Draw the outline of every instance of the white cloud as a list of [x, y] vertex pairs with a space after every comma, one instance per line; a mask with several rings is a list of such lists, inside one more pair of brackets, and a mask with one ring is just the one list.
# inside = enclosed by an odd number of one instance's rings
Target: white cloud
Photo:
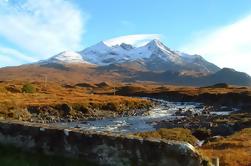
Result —
[[144, 45], [148, 42], [154, 39], [158, 39], [158, 41], [161, 37], [161, 35], [159, 34], [138, 34], [134, 35], [130, 35], [122, 36], [115, 38], [104, 41], [107, 44], [112, 46], [115, 45], [119, 44], [119, 45], [123, 43], [130, 44], [136, 46], [136, 47]]
[[248, 16], [231, 24], [224, 26], [210, 32], [200, 34], [194, 39], [188, 43], [184, 45], [181, 49], [183, 51], [195, 54], [200, 54], [210, 61], [222, 67], [227, 67], [234, 68], [241, 71], [249, 73], [251, 76], [251, 19], [251, 15]]
[[25, 55], [18, 51], [14, 49], [4, 47], [0, 46], [0, 56], [1, 62], [0, 66], [1, 68], [3, 64], [4, 66], [15, 65], [21, 65], [23, 63], [27, 63], [39, 60], [37, 59], [36, 59], [30, 56]]
[[36, 1], [32, 0], [25, 0], [14, 3], [10, 1], [0, 2], [0, 36], [1, 36], [19, 48], [28, 52], [35, 55], [35, 59], [44, 59], [64, 50], [75, 50], [81, 48], [82, 39], [87, 18], [86, 14], [81, 13], [81, 12], [71, 1], [61, 0], [40, 0]]
[[0, 47], [0, 54], [2, 55], [6, 55], [13, 56], [21, 60], [29, 62], [30, 61], [31, 61], [38, 60], [34, 58], [23, 54], [18, 51], [14, 49], [4, 47]]

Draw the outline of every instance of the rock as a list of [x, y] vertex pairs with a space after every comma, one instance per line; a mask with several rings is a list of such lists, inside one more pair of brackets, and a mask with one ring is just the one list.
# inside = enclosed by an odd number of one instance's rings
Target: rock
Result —
[[212, 142], [216, 141], [220, 139], [222, 139], [225, 137], [221, 136], [212, 136], [214, 137], [210, 137], [206, 139], [205, 139], [204, 143]]
[[77, 125], [73, 128], [82, 128], [78, 125]]
[[212, 131], [213, 135], [220, 135], [224, 136], [231, 135], [233, 133], [234, 133], [233, 127], [227, 124], [220, 124], [216, 127], [211, 129], [213, 130]]
[[202, 113], [203, 115], [207, 115], [211, 113], [206, 109], [203, 109]]
[[65, 112], [66, 114], [70, 114], [68, 113], [72, 110], [71, 106], [70, 106], [67, 104], [62, 104], [61, 106], [61, 110]]
[[1, 143], [6, 144], [11, 143], [15, 146], [22, 147], [25, 151], [38, 152], [45, 152], [54, 155], [74, 157], [94, 162], [95, 165], [132, 165], [133, 162], [136, 165], [157, 165], [161, 166], [170, 165], [187, 165], [185, 166], [205, 165], [201, 162], [205, 162], [202, 156], [197, 152], [193, 146], [187, 143], [174, 141], [167, 141], [151, 139], [141, 139], [130, 136], [121, 136], [109, 133], [105, 134], [101, 134], [85, 132], [81, 132], [77, 130], [50, 128], [48, 128], [44, 125], [28, 125], [23, 122], [19, 122], [19, 124], [11, 123], [5, 123], [1, 122], [0, 129]]

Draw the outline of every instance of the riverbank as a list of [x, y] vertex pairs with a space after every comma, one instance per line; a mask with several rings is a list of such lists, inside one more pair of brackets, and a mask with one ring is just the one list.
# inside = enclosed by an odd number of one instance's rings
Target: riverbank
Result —
[[[91, 93], [84, 88], [80, 88], [79, 86], [62, 85], [54, 83], [51, 83], [45, 86], [43, 83], [37, 82], [26, 83], [24, 82], [15, 82], [12, 81], [8, 82], [0, 82], [0, 119], [15, 119], [23, 121], [46, 123], [65, 122], [92, 119], [98, 119], [108, 117], [139, 115], [144, 113], [152, 107], [151, 101], [144, 99], [121, 96], [100, 95]], [[34, 91], [22, 91], [25, 86], [29, 87]]]
[[181, 128], [176, 128], [174, 129], [160, 129], [156, 131], [150, 132], [139, 133], [135, 134], [137, 136], [141, 138], [158, 138], [170, 140], [170, 139], [189, 142], [195, 146], [199, 151], [202, 155], [206, 156], [210, 159], [219, 158], [220, 165], [225, 166], [249, 166], [251, 163], [251, 150], [250, 152], [251, 146], [251, 128], [247, 128], [228, 136], [222, 137], [220, 136], [212, 138], [199, 147], [198, 144], [198, 139], [194, 136], [190, 130]]
[[[45, 123], [62, 122], [105, 118], [123, 116], [130, 116], [141, 115], [148, 111], [153, 106], [153, 102], [149, 100], [137, 97], [147, 97], [159, 99], [176, 102], [190, 102], [201, 103], [214, 109], [208, 110], [212, 112], [223, 109], [221, 107], [237, 109], [241, 112], [250, 112], [251, 108], [251, 90], [249, 87], [219, 86], [203, 87], [199, 88], [193, 87], [183, 87], [167, 85], [145, 84], [117, 84], [115, 85], [103, 82], [97, 84], [81, 83], [74, 85], [62, 85], [51, 82], [46, 84], [42, 82], [30, 82], [6, 81], [0, 83], [0, 119], [16, 119], [24, 121], [31, 121]], [[29, 85], [32, 91], [25, 92], [24, 86]]]
[[231, 113], [233, 114], [225, 115], [213, 115], [191, 116], [187, 116], [179, 119], [171, 120], [163, 120], [156, 124], [155, 127], [156, 129], [165, 128], [186, 128], [191, 130], [199, 139], [204, 140], [214, 136], [227, 136], [232, 134], [242, 129], [251, 127], [251, 113]]
[[[130, 96], [147, 97], [166, 100], [168, 101], [181, 102], [196, 102], [203, 103], [209, 106], [226, 106], [231, 107], [238, 108], [242, 111], [247, 112], [251, 112], [251, 87], [242, 87], [225, 85], [225, 86], [216, 85], [205, 87], [185, 87], [179, 86], [161, 85], [163, 86], [157, 85], [151, 85], [139, 84], [134, 85], [130, 84], [131, 85], [127, 85], [118, 87], [116, 94], [126, 96]], [[109, 92], [106, 93], [109, 94]]]

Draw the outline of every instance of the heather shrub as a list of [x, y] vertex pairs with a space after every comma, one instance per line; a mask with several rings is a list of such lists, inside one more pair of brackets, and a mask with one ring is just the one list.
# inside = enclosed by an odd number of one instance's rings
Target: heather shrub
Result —
[[153, 138], [162, 139], [171, 140], [182, 141], [187, 142], [191, 144], [196, 145], [197, 141], [198, 140], [194, 137], [189, 129], [180, 128], [166, 129], [168, 128], [163, 128], [156, 131], [147, 132], [139, 133], [138, 133], [135, 135], [144, 138]]
[[31, 84], [28, 83], [28, 84], [23, 85], [22, 90], [23, 93], [35, 93], [36, 92], [36, 88]]

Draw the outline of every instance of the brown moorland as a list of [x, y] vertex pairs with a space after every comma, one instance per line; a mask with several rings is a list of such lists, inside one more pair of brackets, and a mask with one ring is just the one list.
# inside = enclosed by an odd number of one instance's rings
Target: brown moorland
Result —
[[[75, 84], [59, 84], [54, 82], [20, 81], [2, 81], [0, 84], [0, 103], [1, 107], [0, 112], [1, 116], [5, 118], [12, 118], [26, 120], [30, 119], [31, 115], [41, 114], [40, 119], [50, 118], [51, 114], [53, 119], [58, 116], [72, 119], [82, 118], [114, 116], [123, 114], [128, 115], [133, 115], [141, 109], [146, 109], [151, 106], [151, 102], [147, 100], [130, 97], [152, 97], [171, 100], [184, 101], [195, 101], [204, 102], [210, 104], [217, 104], [237, 105], [243, 108], [242, 110], [250, 112], [251, 105], [251, 88], [249, 87], [226, 86], [222, 87], [200, 87], [202, 88], [179, 86], [165, 85], [161, 85], [149, 82], [143, 82], [132, 84], [128, 84], [109, 82], [93, 82], [91, 83], [83, 82]], [[35, 87], [35, 92], [31, 93], [23, 93], [22, 90], [23, 86], [28, 83], [31, 84]]]
[[27, 82], [12, 81], [0, 82], [0, 117], [5, 118], [11, 118], [23, 120], [29, 120], [33, 114], [35, 116], [41, 115], [40, 119], [44, 119], [52, 117], [55, 118], [59, 117], [75, 119], [88, 117], [101, 117], [114, 116], [124, 114], [133, 114], [145, 111], [150, 107], [151, 107], [152, 103], [145, 99], [136, 98], [121, 96], [116, 96], [95, 94], [91, 91], [87, 89], [76, 86], [66, 85], [62, 85], [55, 83], [50, 82], [46, 83], [36, 82], [30, 82], [29, 84], [35, 88], [35, 91], [31, 93], [22, 92], [22, 88], [27, 84]]
[[[125, 113], [132, 115], [136, 112], [142, 112], [139, 110], [146, 110], [153, 105], [149, 100], [130, 97], [128, 96], [144, 96], [164, 98], [169, 97], [174, 100], [218, 101], [233, 104], [243, 104], [248, 107], [250, 103], [251, 91], [250, 87], [225, 86], [221, 87], [218, 86], [204, 87], [199, 88], [191, 87], [164, 85], [160, 85], [149, 82], [141, 82], [133, 84], [126, 84], [110, 82], [88, 82], [90, 83], [81, 82], [77, 84], [61, 84], [53, 82], [19, 81], [2, 81], [0, 84], [0, 119], [9, 118], [30, 121], [33, 117], [37, 117], [40, 121], [50, 121], [51, 117], [57, 117], [70, 119], [87, 118], [97, 118], [102, 117], [123, 115]], [[245, 129], [232, 135], [219, 139], [212, 140], [205, 144], [200, 149], [201, 153], [211, 157], [215, 156], [220, 157], [220, 162], [225, 165], [237, 165], [246, 166], [250, 165], [251, 133], [251, 129]], [[194, 144], [196, 139], [188, 129], [179, 129], [161, 129], [160, 131], [137, 134], [140, 137], [152, 137], [166, 139], [172, 139], [186, 141]], [[228, 119], [214, 119], [219, 123], [225, 123], [237, 121], [236, 116], [230, 115]], [[28, 84], [32, 85], [35, 90], [30, 93], [25, 93], [22, 88]], [[250, 114], [250, 107], [245, 108]], [[246, 122], [242, 117], [242, 113], [239, 117]]]
[[154, 138], [170, 140], [182, 141], [187, 142], [193, 145], [196, 145], [198, 140], [196, 139], [198, 138], [194, 137], [189, 129], [180, 128], [176, 128], [170, 129], [162, 128], [156, 131], [146, 132], [140, 133], [136, 133], [135, 135], [141, 138]]
[[149, 70], [145, 71], [144, 69], [129, 65], [113, 64], [105, 66], [101, 66], [86, 64], [79, 64], [57, 63], [32, 63], [34, 64], [29, 64], [18, 66], [0, 68], [0, 80], [9, 81], [9, 80], [30, 81], [40, 81], [45, 79], [46, 76], [49, 81], [60, 83], [76, 84], [82, 82], [100, 82], [104, 81], [133, 83], [136, 82], [145, 82], [166, 83], [176, 85], [206, 86], [211, 84], [222, 83], [226, 83], [236, 85], [242, 85], [251, 86], [251, 77], [244, 73], [238, 72], [234, 70], [230, 69], [224, 68], [217, 72], [209, 74], [183, 71], [185, 72], [180, 72], [166, 71], [160, 72]]
[[[200, 147], [197, 146], [198, 151], [204, 156], [208, 157], [210, 159], [218, 157], [221, 165], [228, 166], [251, 166], [251, 128], [247, 128], [226, 137], [220, 137], [216, 139], [210, 141], [204, 144]], [[143, 138], [159, 138], [169, 140], [183, 141], [188, 142], [196, 146], [197, 139], [193, 136], [191, 130], [182, 128], [164, 129], [164, 128], [156, 131], [150, 132], [138, 133], [134, 135]]]
[[209, 87], [196, 87], [184, 86], [162, 85], [153, 84], [149, 83], [145, 83], [129, 84], [118, 87], [117, 88], [116, 94], [126, 96], [140, 96], [156, 98], [165, 99], [171, 101], [175, 101], [184, 102], [188, 101], [197, 102], [201, 102], [205, 104], [212, 105], [225, 105], [237, 107], [241, 107], [242, 110], [251, 111], [251, 88], [249, 87], [230, 86], [224, 87], [211, 86]]
[[226, 166], [250, 166], [251, 164], [251, 128], [246, 128], [232, 135], [214, 140], [205, 144], [200, 148], [200, 152], [205, 155], [211, 158], [215, 157], [219, 157], [220, 159], [220, 164]]

